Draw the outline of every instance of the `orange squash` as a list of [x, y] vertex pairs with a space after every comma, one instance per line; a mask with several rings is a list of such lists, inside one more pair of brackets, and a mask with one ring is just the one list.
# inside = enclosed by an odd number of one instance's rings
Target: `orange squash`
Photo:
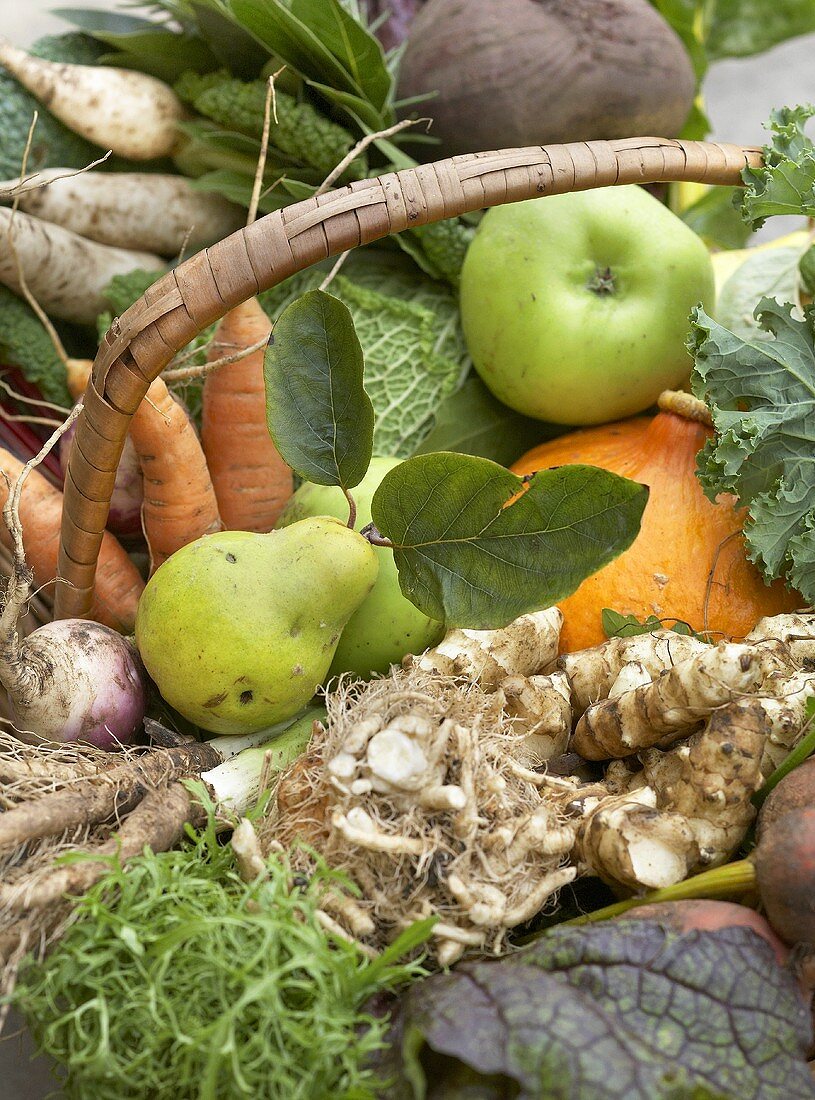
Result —
[[568, 434], [529, 451], [511, 467], [519, 475], [572, 462], [596, 465], [649, 486], [650, 494], [637, 539], [625, 553], [582, 584], [574, 594], [559, 603], [565, 619], [561, 640], [561, 651], [573, 651], [605, 641], [601, 620], [603, 607], [644, 618], [677, 619], [719, 637], [742, 638], [762, 616], [785, 612], [803, 604], [802, 598], [779, 582], [767, 586], [756, 568], [747, 560], [741, 530], [745, 513], [735, 510], [735, 498], [721, 494], [714, 505], [704, 494], [695, 474], [697, 454], [711, 433], [704, 405], [686, 394], [665, 393], [660, 399], [660, 412], [653, 418], [639, 417]]

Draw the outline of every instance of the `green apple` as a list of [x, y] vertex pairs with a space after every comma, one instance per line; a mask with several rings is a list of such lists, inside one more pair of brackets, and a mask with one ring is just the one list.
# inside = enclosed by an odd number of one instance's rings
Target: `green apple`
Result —
[[[374, 673], [385, 673], [392, 664], [398, 664], [407, 653], [420, 653], [441, 639], [443, 626], [422, 613], [402, 595], [392, 552], [385, 548], [375, 548], [379, 561], [378, 577], [369, 595], [354, 613], [343, 630], [329, 672], [330, 678], [346, 672], [365, 679]], [[283, 527], [307, 517], [333, 516], [347, 522], [349, 511], [348, 502], [340, 488], [305, 483], [296, 492], [276, 525]], [[371, 522], [371, 500], [384, 475], [400, 463], [397, 458], [374, 457], [363, 481], [351, 491], [357, 507], [356, 526], [358, 530]]]
[[461, 310], [465, 336], [476, 370], [497, 398], [522, 414], [561, 424], [586, 425], [614, 420], [640, 412], [654, 403], [662, 389], [679, 387], [688, 379], [692, 363], [685, 346], [690, 309], [699, 302], [710, 312], [715, 301], [713, 269], [707, 247], [691, 229], [641, 187], [625, 186], [535, 199], [492, 209], [486, 214], [467, 253], [461, 278]]

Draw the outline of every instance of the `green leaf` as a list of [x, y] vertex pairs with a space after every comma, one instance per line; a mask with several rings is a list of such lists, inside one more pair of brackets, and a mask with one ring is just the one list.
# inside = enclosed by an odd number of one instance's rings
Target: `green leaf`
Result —
[[284, 460], [304, 479], [321, 485], [337, 485], [346, 490], [357, 486], [366, 473], [372, 453], [374, 418], [373, 407], [363, 385], [363, 354], [349, 310], [336, 298], [319, 290], [310, 291], [286, 308], [274, 326], [264, 360], [268, 428]]
[[815, 6], [811, 0], [774, 0], [769, 4], [764, 0], [714, 0], [706, 28], [706, 46], [711, 61], [731, 57], [745, 57], [761, 53], [790, 38], [815, 32]]
[[801, 257], [799, 264], [799, 276], [802, 287], [807, 294], [811, 297], [815, 296], [815, 245], [811, 245], [804, 253]]
[[525, 417], [499, 402], [476, 375], [471, 375], [462, 386], [441, 405], [436, 415], [434, 427], [414, 453], [421, 454], [437, 451], [449, 451], [482, 457], [506, 466], [515, 461], [530, 448], [564, 432], [563, 428]]
[[291, 12], [311, 29], [347, 70], [356, 84], [375, 107], [382, 109], [391, 97], [393, 81], [386, 64], [382, 48], [375, 36], [371, 34], [336, 0], [291, 0]]
[[296, 17], [284, 0], [230, 0], [231, 11], [242, 26], [273, 53], [278, 56], [302, 76], [357, 95], [362, 95], [362, 89], [310, 26]]
[[[653, 615], [648, 616], [645, 620], [641, 621], [633, 614], [625, 615], [608, 608], [604, 608], [601, 614], [602, 628], [608, 638], [617, 637], [630, 637], [647, 634], [656, 630], [669, 629], [678, 635], [692, 636], [705, 640], [687, 623], [680, 620], [660, 619]], [[667, 626], [670, 621], [673, 625]]]
[[[365, 386], [375, 409], [374, 454], [402, 458], [411, 455], [433, 426], [435, 414], [446, 398], [459, 386], [470, 365], [461, 327], [456, 297], [448, 286], [427, 280], [399, 255], [367, 249], [352, 253], [339, 276], [331, 283], [331, 292], [349, 307], [365, 358]], [[262, 306], [273, 319], [300, 293], [318, 286], [326, 273], [312, 269], [260, 296]]]
[[[751, 230], [744, 222], [734, 204], [734, 198], [741, 195], [741, 189], [715, 186], [681, 213], [681, 217], [709, 246], [727, 250], [744, 248], [751, 235]], [[704, 137], [707, 131], [699, 137]]]
[[632, 545], [648, 495], [648, 488], [591, 466], [571, 466], [538, 472], [526, 484], [514, 474], [486, 459], [443, 452], [410, 458], [386, 475], [371, 501], [374, 525], [392, 543], [402, 591], [425, 615], [452, 626], [481, 629], [500, 628], [521, 614], [549, 606], [574, 591], [581, 582]]
[[338, 108], [353, 121], [364, 124], [372, 131], [383, 130], [394, 121], [391, 111], [383, 112], [376, 108], [357, 92], [351, 92], [333, 87], [319, 80], [306, 78], [306, 83], [329, 103]]
[[748, 554], [769, 580], [782, 576], [810, 602], [815, 601], [815, 355], [815, 307], [806, 307], [803, 321], [793, 318], [791, 307], [764, 298], [755, 311], [763, 330], [774, 338], [745, 341], [707, 316], [700, 308], [694, 312], [689, 347], [696, 360], [691, 382], [694, 393], [708, 403], [717, 433], [706, 445], [699, 457], [699, 476], [707, 495], [714, 499], [720, 492], [733, 492], [748, 511], [745, 533]]
[[773, 134], [771, 142], [763, 147], [763, 167], [755, 169], [746, 168], [741, 174], [746, 186], [741, 197], [741, 215], [754, 230], [760, 228], [768, 216], [789, 215], [815, 217], [815, 146], [805, 132], [806, 123], [815, 113], [814, 106], [800, 106], [793, 108], [783, 108], [773, 112], [767, 127]]
[[754, 315], [756, 303], [764, 297], [771, 298], [780, 303], [797, 303], [799, 299], [799, 263], [802, 251], [801, 247], [757, 249], [725, 282], [721, 289], [716, 306], [716, 318], [720, 324], [745, 340], [772, 340], [771, 335], [760, 326]]
[[812, 1100], [813, 1086], [806, 1060], [811, 1034], [809, 1014], [790, 972], [777, 965], [772, 947], [751, 929], [734, 927], [714, 931], [677, 933], [663, 929], [656, 921], [624, 919], [582, 928], [554, 928], [531, 946], [499, 961], [471, 961], [412, 986], [403, 996], [396, 1014], [390, 1055], [383, 1068], [397, 1074], [400, 1082], [388, 1095], [393, 1100], [419, 1100], [424, 1097], [536, 1100], [735, 1100]]

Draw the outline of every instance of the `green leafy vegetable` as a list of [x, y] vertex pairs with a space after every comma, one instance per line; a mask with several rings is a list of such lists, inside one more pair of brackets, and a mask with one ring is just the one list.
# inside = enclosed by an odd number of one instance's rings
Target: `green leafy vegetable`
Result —
[[565, 429], [525, 417], [499, 402], [476, 375], [471, 375], [459, 390], [446, 399], [437, 412], [434, 426], [414, 453], [420, 454], [438, 451], [450, 451], [479, 456], [507, 466], [516, 460], [528, 449], [562, 433]]
[[806, 122], [815, 114], [814, 106], [800, 106], [793, 108], [783, 108], [772, 113], [768, 127], [773, 133], [771, 143], [763, 147], [763, 167], [755, 169], [746, 168], [742, 174], [746, 187], [739, 195], [742, 217], [754, 229], [760, 229], [767, 217], [775, 215], [792, 215], [815, 217], [815, 145], [805, 133]]
[[358, 485], [368, 469], [373, 447], [374, 409], [363, 385], [363, 354], [348, 308], [336, 298], [318, 289], [308, 292], [285, 309], [274, 327], [264, 359], [268, 428], [282, 457], [302, 479], [323, 485], [337, 485], [346, 490]]
[[792, 247], [758, 249], [742, 263], [723, 285], [717, 299], [716, 316], [720, 324], [745, 340], [771, 340], [770, 334], [759, 325], [754, 315], [757, 302], [764, 297], [772, 298], [780, 304], [800, 302], [799, 284], [800, 280], [799, 265], [802, 255], [802, 247]]
[[525, 482], [497, 464], [471, 456], [441, 453], [412, 457], [387, 474], [372, 499], [372, 518], [378, 530], [392, 542], [402, 593], [431, 618], [449, 625], [477, 629], [503, 627], [519, 615], [551, 605], [575, 590], [580, 582], [632, 545], [648, 495], [647, 488], [594, 467], [570, 466], [536, 473], [526, 485], [526, 491], [511, 504]]
[[57, 354], [48, 334], [35, 314], [26, 303], [7, 288], [0, 286], [0, 366], [17, 366], [27, 380], [38, 387], [43, 397], [48, 401], [69, 409], [73, 402], [67, 387], [66, 369]]
[[107, 876], [78, 903], [78, 918], [44, 963], [27, 962], [14, 997], [42, 1049], [56, 1060], [67, 1100], [137, 1098], [310, 1100], [315, 1097], [372, 1100], [378, 1094], [376, 1074], [365, 1062], [382, 1044], [388, 1018], [367, 1012], [365, 1002], [373, 994], [398, 987], [421, 973], [417, 964], [399, 961], [426, 941], [432, 921], [411, 927], [393, 947], [372, 962], [349, 942], [329, 938], [316, 920], [321, 897], [333, 878], [321, 867], [307, 884], [295, 878], [283, 858], [270, 858], [266, 875], [247, 886], [237, 874], [230, 845], [219, 845], [212, 822], [187, 850], [144, 854], [128, 863], [126, 872], [113, 861]]
[[812, 1026], [792, 976], [777, 965], [771, 947], [752, 930], [741, 928], [676, 934], [650, 921], [618, 920], [580, 929], [554, 929], [530, 947], [500, 961], [465, 964], [413, 986], [404, 994], [398, 1011], [387, 1068], [401, 1072], [402, 1082], [388, 1094], [391, 1100], [499, 1100], [509, 1096], [523, 1100], [703, 1100], [810, 1100], [814, 1091], [806, 1060]]
[[[437, 410], [460, 384], [471, 363], [463, 339], [456, 297], [448, 286], [427, 279], [402, 256], [366, 250], [351, 255], [339, 275], [331, 284], [331, 292], [348, 306], [365, 358], [365, 386], [375, 409], [374, 454], [408, 458], [432, 428]], [[312, 269], [259, 296], [262, 306], [273, 320], [299, 294], [320, 284], [325, 272]]]
[[815, 296], [815, 245], [811, 245], [800, 258], [799, 267], [799, 276], [802, 288], [811, 297]]
[[765, 298], [759, 303], [755, 315], [770, 339], [745, 341], [697, 309], [694, 313], [689, 347], [695, 359], [691, 388], [710, 408], [716, 431], [699, 456], [699, 476], [707, 495], [714, 499], [719, 492], [732, 492], [749, 512], [745, 530], [748, 553], [768, 580], [782, 576], [810, 602], [815, 601], [815, 353], [815, 307], [806, 307], [803, 320], [794, 319], [791, 307]]
[[[678, 620], [664, 620], [651, 615], [640, 621], [634, 614], [626, 615], [604, 607], [601, 614], [602, 628], [608, 638], [617, 637], [629, 637], [646, 634], [656, 630], [669, 629], [678, 634], [688, 636], [701, 637], [688, 623]], [[673, 624], [668, 628], [669, 621]]]
[[710, 6], [705, 31], [706, 47], [711, 60], [733, 57], [745, 57], [761, 53], [782, 42], [794, 37], [815, 32], [815, 7], [810, 0], [776, 0], [768, 5], [765, 0], [715, 0]]
[[[269, 137], [272, 146], [291, 156], [296, 162], [316, 168], [324, 178], [346, 156], [355, 141], [350, 133], [323, 115], [307, 102], [300, 102], [283, 92], [276, 91], [275, 117], [271, 119]], [[243, 82], [230, 76], [228, 72], [222, 70], [217, 73], [198, 74], [187, 71], [175, 85], [175, 91], [199, 113], [224, 127], [260, 139], [263, 131], [267, 84], [263, 81]], [[362, 155], [349, 166], [348, 175], [355, 179], [365, 177], [368, 160]]]

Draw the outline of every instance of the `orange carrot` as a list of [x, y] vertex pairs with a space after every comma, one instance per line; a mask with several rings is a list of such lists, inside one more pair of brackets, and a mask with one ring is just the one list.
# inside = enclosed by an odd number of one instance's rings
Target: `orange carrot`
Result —
[[[27, 562], [34, 574], [34, 589], [51, 585], [56, 577], [62, 509], [62, 493], [51, 485], [35, 468], [28, 476], [22, 492], [19, 511]], [[97, 621], [126, 633], [133, 632], [137, 605], [144, 583], [135, 566], [114, 536], [105, 531], [98, 559], [95, 596], [91, 617]], [[23, 467], [23, 463], [7, 451], [0, 449], [0, 469], [13, 484]], [[5, 523], [0, 522], [0, 540], [9, 548], [13, 547]], [[4, 505], [8, 495], [8, 483], [0, 476], [0, 508]], [[45, 597], [51, 594], [46, 588]]]
[[[292, 473], [277, 451], [267, 430], [263, 368], [264, 352], [262, 348], [237, 362], [214, 371], [206, 377], [203, 394], [202, 441], [223, 522], [227, 529], [265, 533], [271, 530], [293, 491]], [[251, 346], [268, 337], [272, 325], [256, 299], [251, 299], [227, 313], [216, 330], [211, 358], [221, 357]]]
[[153, 382], [131, 421], [130, 436], [138, 456], [144, 480], [143, 527], [151, 557], [151, 573], [176, 550], [202, 536], [222, 529], [216, 498], [200, 442], [185, 411], [172, 396], [160, 376]]

